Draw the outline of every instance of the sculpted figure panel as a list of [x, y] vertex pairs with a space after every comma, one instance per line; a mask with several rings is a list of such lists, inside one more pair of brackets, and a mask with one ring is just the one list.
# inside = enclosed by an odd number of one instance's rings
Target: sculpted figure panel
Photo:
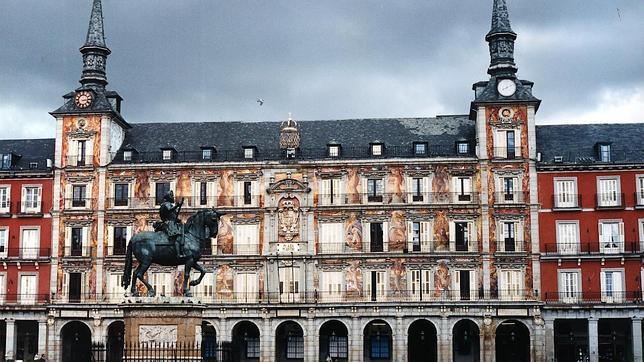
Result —
[[449, 223], [445, 211], [438, 211], [435, 216], [434, 223], [434, 229], [433, 233], [434, 243], [434, 251], [445, 251], [449, 250]]
[[216, 276], [216, 289], [217, 297], [223, 299], [229, 299], [233, 297], [233, 272], [229, 265], [223, 264], [218, 268]]
[[361, 199], [360, 190], [360, 178], [356, 169], [349, 169], [347, 177], [347, 202], [350, 204], [360, 203]]
[[232, 171], [224, 171], [221, 176], [219, 183], [219, 187], [220, 193], [218, 197], [218, 206], [233, 206], [234, 202], [234, 182], [233, 175]]
[[346, 235], [345, 241], [347, 246], [354, 251], [358, 251], [362, 250], [362, 240], [363, 230], [361, 222], [358, 217], [356, 213], [351, 213], [345, 225]]
[[233, 252], [234, 234], [230, 215], [225, 215], [220, 218], [220, 221], [217, 238], [217, 245], [218, 249], [221, 254], [232, 254]]
[[351, 261], [346, 272], [346, 288], [347, 298], [358, 298], [362, 295], [363, 285], [363, 277], [362, 272], [359, 261]]
[[391, 169], [387, 181], [387, 187], [386, 191], [387, 195], [387, 203], [401, 203], [405, 202], [405, 185], [403, 173], [403, 169], [399, 167]]
[[405, 215], [403, 211], [393, 211], [392, 214], [391, 221], [388, 232], [389, 251], [402, 251], [406, 246], [407, 239], [406, 222]]
[[435, 275], [435, 281], [434, 285], [435, 293], [435, 297], [449, 297], [450, 288], [451, 284], [451, 279], [448, 265], [447, 261], [443, 260], [438, 263]]
[[403, 259], [399, 259], [394, 262], [391, 268], [390, 285], [391, 285], [390, 289], [393, 296], [402, 296], [406, 295], [407, 289], [405, 260]]

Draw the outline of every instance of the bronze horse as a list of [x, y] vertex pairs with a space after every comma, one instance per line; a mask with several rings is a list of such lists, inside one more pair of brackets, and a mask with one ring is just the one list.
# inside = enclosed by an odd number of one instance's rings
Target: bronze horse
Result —
[[[206, 273], [204, 269], [198, 262], [201, 257], [202, 244], [217, 235], [220, 215], [213, 208], [197, 212], [189, 218], [184, 227], [184, 257], [178, 259], [174, 243], [170, 241], [165, 233], [161, 232], [144, 231], [136, 234], [132, 237], [127, 247], [125, 267], [122, 282], [122, 286], [126, 289], [131, 284], [131, 294], [138, 297], [136, 285], [137, 278], [147, 287], [147, 296], [151, 297], [156, 295], [154, 288], [145, 280], [144, 275], [152, 263], [167, 266], [185, 265], [185, 270], [183, 284], [183, 294], [188, 297], [192, 296], [188, 286], [197, 286], [202, 280]], [[192, 267], [201, 273], [198, 279], [189, 282]], [[133, 253], [139, 264], [132, 278], [132, 257]]]

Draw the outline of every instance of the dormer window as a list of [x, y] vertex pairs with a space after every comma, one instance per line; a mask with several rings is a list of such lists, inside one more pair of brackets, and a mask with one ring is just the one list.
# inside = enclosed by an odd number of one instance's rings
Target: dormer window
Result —
[[162, 150], [162, 158], [164, 161], [167, 160], [171, 160], [172, 158], [172, 150]]
[[12, 165], [12, 154], [8, 153], [10, 154], [4, 154], [0, 155], [2, 156], [1, 162], [2, 161], [1, 165], [0, 165], [2, 169], [10, 169]]
[[375, 142], [370, 145], [371, 147], [371, 155], [374, 156], [382, 156], [383, 154], [384, 145], [383, 143], [379, 143]]
[[132, 151], [124, 151], [123, 154], [123, 160], [126, 161], [131, 161], [132, 159]]
[[328, 157], [339, 157], [340, 155], [340, 145], [338, 144], [328, 144], [327, 147], [327, 153]]
[[460, 155], [464, 155], [469, 154], [469, 143], [465, 141], [458, 141], [456, 147], [457, 145], [457, 153]]
[[213, 158], [214, 153], [214, 149], [211, 147], [206, 147], [202, 148], [202, 160], [212, 160]]
[[600, 162], [611, 162], [611, 145], [607, 143], [600, 143], [598, 144], [598, 148], [599, 158]]
[[244, 158], [247, 159], [254, 159], [255, 157], [256, 148], [252, 146], [247, 146], [243, 148], [244, 152]]
[[422, 156], [427, 155], [427, 150], [428, 146], [427, 142], [415, 142], [414, 145], [414, 155], [418, 156]]
[[36, 162], [30, 162], [29, 164], [29, 168], [32, 169], [37, 169], [38, 167], [38, 163]]

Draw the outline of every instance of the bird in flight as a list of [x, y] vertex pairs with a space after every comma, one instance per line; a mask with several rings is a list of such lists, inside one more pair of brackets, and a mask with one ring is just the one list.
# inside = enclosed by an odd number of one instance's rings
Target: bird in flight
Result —
[[262, 106], [264, 104], [264, 100], [261, 98], [259, 98], [255, 101], [260, 105], [258, 106]]

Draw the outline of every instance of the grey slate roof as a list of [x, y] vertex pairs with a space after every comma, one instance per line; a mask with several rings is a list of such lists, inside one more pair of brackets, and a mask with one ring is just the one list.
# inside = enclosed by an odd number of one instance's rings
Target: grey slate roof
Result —
[[[561, 164], [572, 165], [583, 165], [602, 164], [599, 160], [597, 143], [611, 143], [611, 163], [619, 164], [634, 163], [644, 164], [644, 123], [634, 123], [610, 124], [553, 125], [536, 126], [537, 151], [542, 153], [540, 165], [545, 166]], [[554, 163], [555, 156], [562, 156], [562, 162]]]
[[[322, 155], [328, 144], [334, 141], [340, 144], [344, 153], [358, 148], [366, 150], [373, 141], [384, 142], [386, 149], [401, 148], [411, 150], [414, 142], [427, 142], [430, 147], [444, 147], [454, 151], [456, 141], [463, 140], [473, 142], [475, 138], [475, 126], [473, 121], [469, 120], [467, 114], [457, 116], [440, 116], [433, 118], [354, 119], [342, 120], [298, 121], [301, 141], [299, 149], [309, 149], [322, 150]], [[122, 149], [133, 149], [140, 153], [158, 153], [163, 148], [173, 148], [178, 152], [200, 152], [201, 147], [215, 147], [218, 153], [222, 151], [241, 151], [243, 146], [256, 146], [259, 154], [268, 151], [279, 150], [280, 122], [209, 122], [205, 123], [142, 123], [130, 124], [132, 128], [127, 131]]]
[[[14, 168], [8, 171], [42, 171], [47, 170], [47, 159], [53, 160], [55, 151], [55, 139], [23, 139], [21, 140], [0, 140], [0, 154], [12, 153], [18, 156]], [[30, 169], [30, 163], [37, 162], [39, 166], [35, 169]], [[0, 169], [0, 173], [7, 171]]]

